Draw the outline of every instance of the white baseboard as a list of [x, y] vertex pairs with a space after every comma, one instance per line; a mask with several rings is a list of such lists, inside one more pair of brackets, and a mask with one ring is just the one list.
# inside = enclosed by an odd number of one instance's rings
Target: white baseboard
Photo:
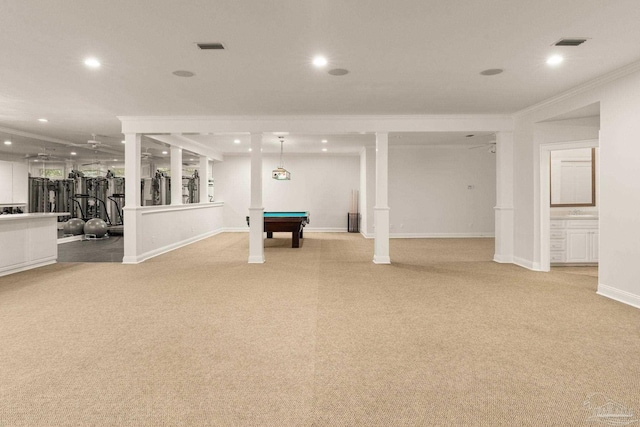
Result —
[[504, 255], [494, 254], [494, 256], [493, 260], [498, 263], [514, 263], [514, 257], [511, 255]]
[[[414, 238], [418, 239], [431, 238], [493, 238], [496, 236], [492, 233], [391, 233], [389, 237], [392, 238]], [[359, 232], [363, 237], [367, 239], [371, 239], [375, 238], [375, 234], [373, 233], [368, 234], [364, 232]]]
[[495, 237], [494, 233], [484, 232], [479, 232], [475, 233], [390, 233], [390, 238], [415, 238], [419, 239], [430, 238], [491, 238]]
[[598, 286], [597, 294], [617, 301], [634, 307], [636, 308], [640, 308], [640, 296], [629, 292], [618, 289], [599, 283]]
[[157, 256], [171, 251], [206, 238], [214, 236], [223, 232], [223, 229], [219, 229], [214, 231], [195, 236], [181, 241], [152, 250], [137, 256], [130, 257], [126, 256], [123, 259], [123, 264], [137, 264]]
[[222, 232], [244, 232], [248, 233], [249, 231], [249, 227], [226, 227], [222, 229]]
[[56, 258], [54, 257], [52, 258], [46, 258], [42, 260], [35, 262], [31, 261], [7, 267], [0, 269], [0, 276], [8, 275], [24, 271], [49, 265], [56, 263]]
[[[304, 233], [311, 232], [311, 233], [318, 232], [347, 232], [347, 227], [325, 227], [327, 228], [319, 227], [304, 227], [303, 231]], [[249, 227], [227, 227], [222, 230], [225, 232], [249, 232]]]
[[67, 243], [75, 241], [79, 241], [83, 240], [85, 235], [83, 234], [79, 235], [72, 236], [59, 238], [57, 240], [57, 244], [60, 244]]
[[535, 263], [535, 262], [518, 257], [513, 257], [512, 263], [524, 268], [534, 271], [541, 271], [539, 263]]
[[[488, 232], [479, 232], [477, 233], [391, 233], [389, 238], [414, 238], [418, 239], [425, 238], [494, 238], [496, 234]], [[325, 227], [327, 228], [317, 227], [313, 228], [309, 227], [305, 227], [303, 232], [348, 232], [347, 228], [335, 227]], [[222, 230], [225, 232], [249, 232], [249, 227], [227, 227]], [[365, 239], [371, 239], [375, 237], [374, 233], [368, 234], [362, 231], [360, 233]]]

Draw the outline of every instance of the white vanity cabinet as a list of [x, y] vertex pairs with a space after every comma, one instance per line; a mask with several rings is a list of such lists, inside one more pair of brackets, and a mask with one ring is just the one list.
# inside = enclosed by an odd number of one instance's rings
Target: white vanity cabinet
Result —
[[552, 219], [550, 225], [550, 235], [551, 239], [550, 244], [551, 253], [550, 260], [552, 264], [560, 264], [564, 263], [575, 264], [596, 264], [598, 261], [598, 251], [599, 239], [598, 220], [593, 218], [574, 218], [568, 219]]

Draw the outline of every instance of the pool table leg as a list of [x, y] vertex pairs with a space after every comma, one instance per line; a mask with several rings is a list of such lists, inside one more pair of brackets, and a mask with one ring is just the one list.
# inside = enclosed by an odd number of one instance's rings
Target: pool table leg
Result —
[[299, 238], [300, 240], [300, 235], [299, 231], [293, 231], [292, 234], [292, 248], [298, 248], [300, 247]]

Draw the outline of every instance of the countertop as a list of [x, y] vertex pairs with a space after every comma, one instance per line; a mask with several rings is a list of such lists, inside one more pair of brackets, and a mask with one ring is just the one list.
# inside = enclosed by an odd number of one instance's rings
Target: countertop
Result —
[[579, 215], [552, 215], [551, 214], [550, 219], [555, 220], [598, 220], [598, 215], [581, 214]]
[[17, 220], [24, 220], [33, 219], [54, 217], [63, 216], [68, 216], [71, 214], [63, 212], [61, 213], [54, 212], [56, 213], [32, 213], [14, 214], [10, 214], [0, 215], [0, 221]]

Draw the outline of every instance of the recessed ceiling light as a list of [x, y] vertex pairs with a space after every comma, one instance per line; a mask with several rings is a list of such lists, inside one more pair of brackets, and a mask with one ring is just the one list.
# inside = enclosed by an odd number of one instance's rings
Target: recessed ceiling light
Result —
[[249, 148], [248, 151], [251, 152], [252, 150], [252, 148]]
[[38, 121], [44, 123], [48, 122], [48, 119], [44, 118], [39, 118]]
[[95, 69], [100, 67], [102, 65], [101, 64], [98, 59], [91, 57], [85, 59], [84, 63], [87, 67]]
[[192, 158], [190, 158], [189, 161], [194, 161], [194, 159]]
[[74, 156], [78, 153], [74, 152], [70, 152], [71, 153], [69, 154]]
[[163, 154], [165, 155], [169, 153], [166, 151], [162, 151], [162, 155]]
[[322, 148], [323, 153], [324, 152], [327, 152], [329, 150], [326, 148]]
[[325, 143], [329, 142], [325, 139], [324, 139], [320, 142]]
[[563, 62], [563, 57], [559, 55], [554, 55], [550, 57], [549, 57], [546, 62], [549, 65], [553, 65], [551, 66], [558, 65]]
[[124, 144], [127, 142], [124, 140], [122, 140], [121, 143]]
[[501, 69], [499, 69], [495, 68], [497, 69], [487, 69], [480, 72], [481, 75], [488, 76], [496, 75], [501, 73], [505, 70]]
[[171, 74], [181, 77], [192, 77], [196, 74], [195, 73], [185, 70], [178, 70], [176, 71], [175, 71]]
[[335, 76], [343, 76], [349, 73], [349, 71], [345, 69], [337, 68], [336, 69], [332, 69], [328, 71], [328, 74]]
[[233, 142], [236, 144], [240, 144], [242, 142], [238, 139], [235, 139]]
[[38, 162], [39, 160], [38, 159], [34, 159], [34, 162]]
[[118, 159], [113, 159], [114, 162], [118, 161]]
[[313, 58], [313, 65], [317, 67], [322, 67], [326, 66], [328, 62], [326, 58], [323, 56], [317, 56]]
[[9, 140], [5, 140], [4, 143], [6, 145], [11, 145], [12, 143], [13, 142]]

